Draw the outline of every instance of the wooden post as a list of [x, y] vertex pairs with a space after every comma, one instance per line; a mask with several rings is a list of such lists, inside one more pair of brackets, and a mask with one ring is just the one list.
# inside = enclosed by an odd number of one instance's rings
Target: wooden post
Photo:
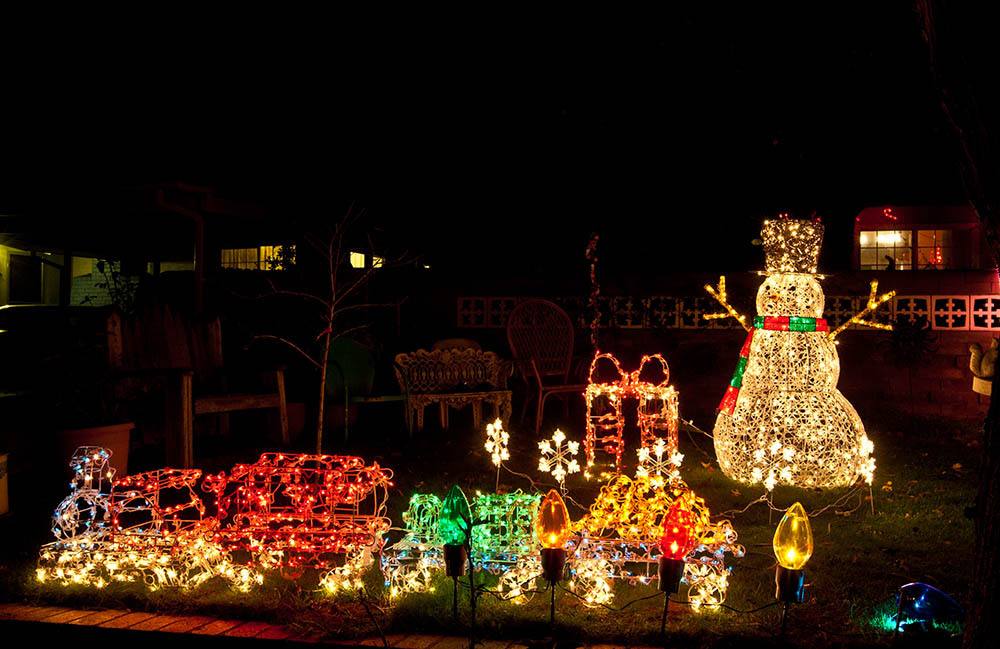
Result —
[[72, 296], [71, 292], [72, 288], [72, 254], [70, 250], [64, 250], [63, 255], [63, 264], [60, 270], [59, 303], [61, 307], [66, 307], [70, 306]]
[[193, 400], [193, 373], [189, 371], [182, 371], [168, 380], [166, 395], [166, 428], [165, 432], [166, 454], [168, 464], [182, 468], [191, 468], [193, 464], [193, 419], [194, 415]]
[[204, 301], [204, 292], [205, 270], [207, 260], [205, 257], [205, 229], [203, 221], [200, 218], [194, 221], [195, 231], [194, 254], [194, 313], [199, 314], [203, 313]]
[[278, 395], [279, 423], [280, 427], [282, 444], [287, 447], [290, 443], [289, 425], [288, 418], [286, 396], [284, 374], [285, 371], [278, 369], [275, 376]]

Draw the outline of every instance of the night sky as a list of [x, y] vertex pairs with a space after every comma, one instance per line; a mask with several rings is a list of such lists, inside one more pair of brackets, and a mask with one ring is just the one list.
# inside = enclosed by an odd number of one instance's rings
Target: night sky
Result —
[[7, 60], [7, 95], [0, 108], [4, 128], [0, 212], [30, 210], [38, 197], [71, 196], [78, 186], [110, 187], [175, 178], [215, 186], [225, 193], [265, 203], [281, 219], [338, 212], [353, 197], [402, 242], [427, 254], [438, 268], [546, 272], [581, 267], [583, 247], [591, 230], [600, 230], [606, 273], [630, 266], [644, 272], [681, 269], [734, 270], [760, 267], [761, 250], [750, 246], [762, 217], [786, 210], [800, 216], [823, 215], [828, 223], [827, 254], [834, 266], [846, 264], [852, 217], [865, 204], [951, 203], [963, 200], [955, 147], [938, 111], [915, 14], [908, 2], [830, 4], [820, 13], [753, 3], [711, 13], [680, 12], [661, 17], [588, 15], [583, 22], [524, 17], [515, 23], [448, 14], [433, 30], [297, 20], [291, 24], [203, 26], [179, 40], [175, 31], [89, 39], [45, 60], [44, 72]]

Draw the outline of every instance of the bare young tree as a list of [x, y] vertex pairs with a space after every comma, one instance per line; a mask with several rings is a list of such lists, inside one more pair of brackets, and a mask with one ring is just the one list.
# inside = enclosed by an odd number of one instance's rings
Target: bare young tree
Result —
[[[317, 454], [322, 453], [326, 394], [326, 385], [331, 345], [337, 339], [368, 327], [367, 323], [345, 325], [346, 314], [390, 305], [357, 301], [375, 271], [392, 265], [380, 256], [381, 263], [369, 263], [357, 272], [346, 272], [350, 268], [347, 235], [364, 215], [364, 210], [356, 210], [352, 207], [345, 215], [324, 232], [306, 234], [303, 241], [317, 257], [326, 276], [315, 291], [305, 290], [293, 290], [277, 286], [269, 279], [271, 291], [263, 297], [288, 297], [300, 299], [314, 306], [319, 314], [320, 329], [308, 343], [301, 343], [283, 335], [262, 334], [254, 336], [254, 340], [270, 340], [279, 342], [295, 352], [319, 372], [315, 449]], [[374, 247], [369, 239], [369, 252]], [[399, 263], [401, 258], [392, 263]]]

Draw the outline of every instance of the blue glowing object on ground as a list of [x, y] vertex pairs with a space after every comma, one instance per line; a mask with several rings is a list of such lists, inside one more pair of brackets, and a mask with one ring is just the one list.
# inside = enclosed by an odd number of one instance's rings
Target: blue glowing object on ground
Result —
[[964, 610], [953, 597], [927, 583], [913, 582], [900, 587], [897, 597], [897, 610], [895, 622], [901, 632], [946, 631], [959, 634], [964, 616]]

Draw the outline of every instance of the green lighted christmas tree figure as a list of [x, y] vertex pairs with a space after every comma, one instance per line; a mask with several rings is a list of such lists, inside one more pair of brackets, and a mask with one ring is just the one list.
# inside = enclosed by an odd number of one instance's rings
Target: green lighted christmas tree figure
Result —
[[756, 294], [757, 315], [750, 324], [727, 303], [724, 277], [716, 288], [705, 287], [728, 311], [706, 317], [735, 317], [748, 331], [733, 378], [720, 404], [714, 430], [714, 444], [721, 469], [728, 477], [750, 484], [762, 483], [770, 491], [776, 484], [826, 488], [852, 485], [859, 477], [871, 484], [874, 470], [873, 446], [856, 411], [837, 388], [840, 367], [834, 337], [849, 325], [858, 324], [880, 328], [889, 326], [863, 319], [894, 294], [878, 295], [875, 281], [866, 308], [832, 332], [823, 318], [824, 294], [816, 272], [823, 231], [820, 221], [784, 219], [764, 221], [762, 233], [766, 257], [766, 278]]

